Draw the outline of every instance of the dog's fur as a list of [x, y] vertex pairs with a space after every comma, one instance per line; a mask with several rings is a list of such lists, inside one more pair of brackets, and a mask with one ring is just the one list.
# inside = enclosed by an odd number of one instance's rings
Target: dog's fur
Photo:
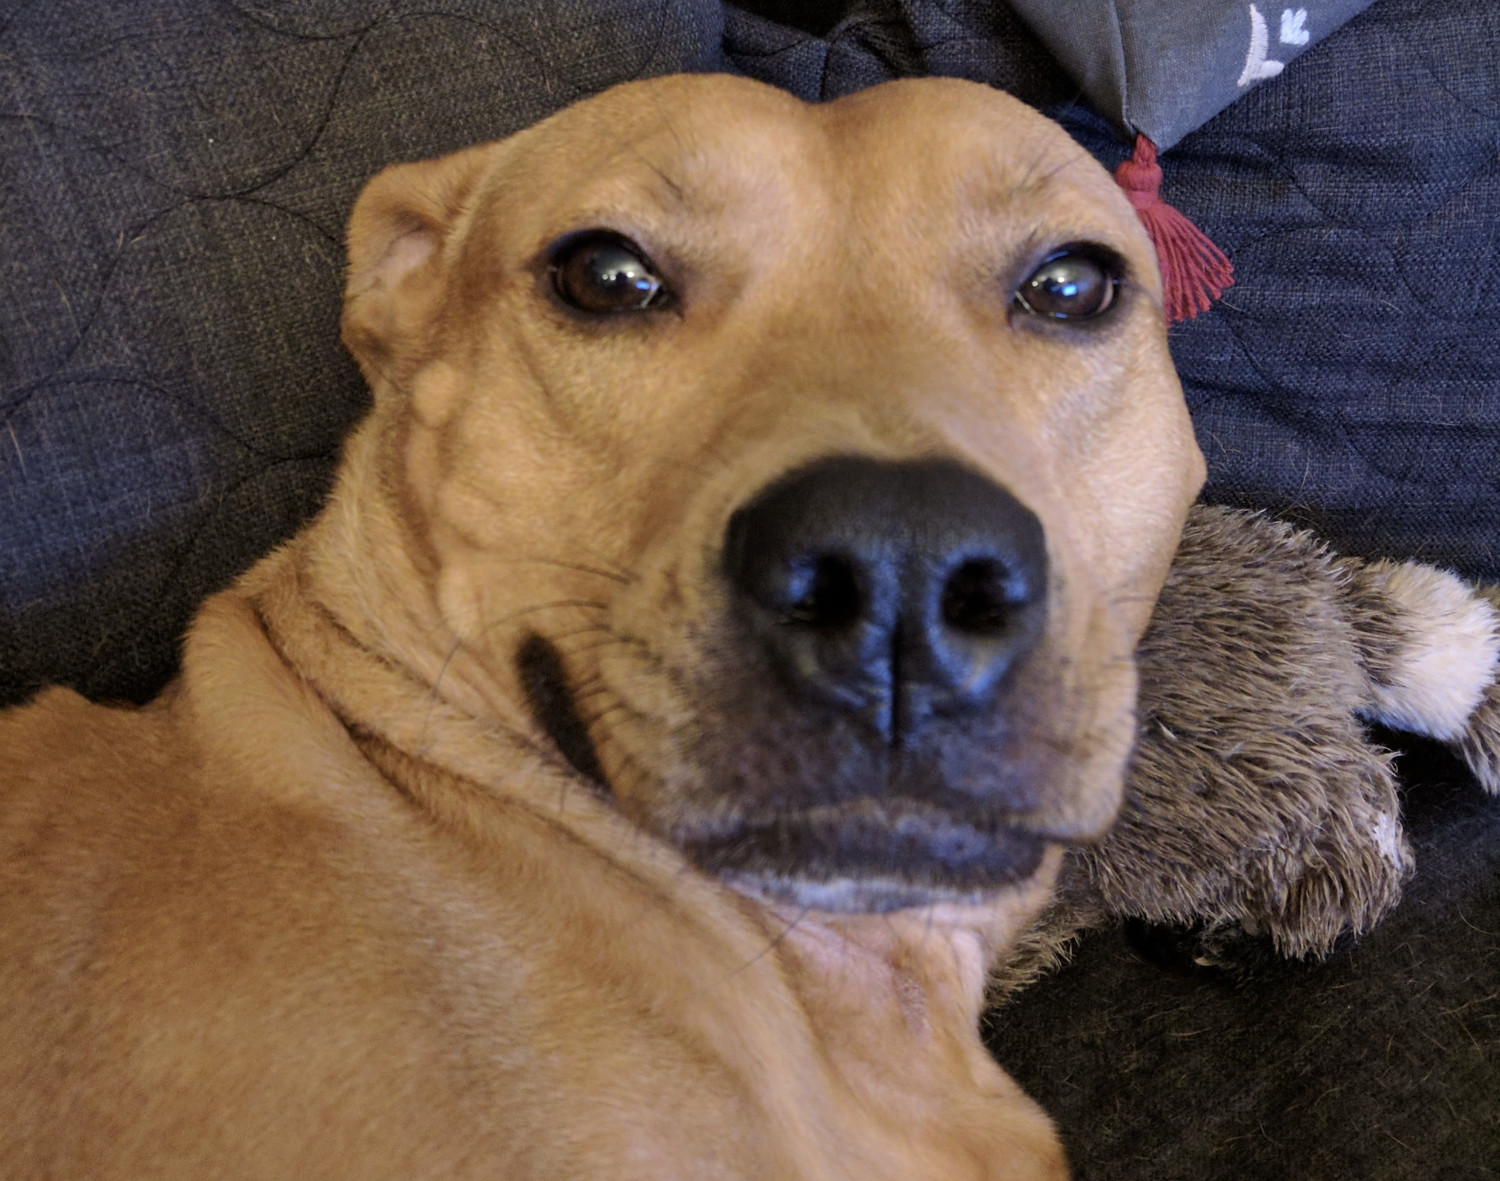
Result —
[[[975, 1032], [987, 968], [1045, 901], [1065, 843], [1096, 838], [1115, 816], [1134, 725], [1135, 649], [1203, 472], [1168, 352], [1151, 245], [1109, 177], [1055, 127], [1004, 95], [953, 80], [893, 83], [818, 108], [741, 79], [676, 77], [609, 91], [502, 142], [380, 174], [353, 210], [344, 334], [376, 393], [321, 517], [203, 609], [186, 640], [181, 678], [141, 711], [100, 708], [58, 689], [0, 719], [0, 986], [7, 1022], [0, 1048], [0, 1176], [17, 1177], [945, 1178], [1060, 1177], [1066, 1170], [1049, 1121], [991, 1062]], [[865, 915], [858, 881], [751, 897], [698, 870], [681, 850], [803, 800], [867, 798], [854, 739], [836, 723], [805, 724], [731, 626], [720, 565], [727, 520], [783, 474], [830, 455], [953, 459], [1010, 491], [1044, 526], [1049, 579], [1041, 638], [993, 712], [942, 724], [944, 768], [966, 783], [993, 780], [996, 815], [1048, 844], [1036, 873], [978, 895], [910, 881], [924, 905]], [[629, 235], [667, 272], [679, 302], [667, 311], [592, 322], [559, 306], [548, 290], [548, 244], [599, 225]], [[1126, 276], [1108, 322], [1078, 327], [1030, 320], [1010, 306], [1016, 285], [1052, 248], [1098, 242], [1125, 260]], [[587, 727], [584, 755], [560, 749], [548, 702]]]

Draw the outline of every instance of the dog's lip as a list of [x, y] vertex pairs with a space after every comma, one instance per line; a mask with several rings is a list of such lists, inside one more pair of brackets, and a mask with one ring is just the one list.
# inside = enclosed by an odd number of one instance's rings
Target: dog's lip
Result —
[[967, 818], [917, 801], [887, 800], [810, 807], [755, 821], [744, 821], [712, 833], [680, 834], [676, 843], [697, 866], [738, 888], [792, 904], [826, 910], [878, 912], [943, 902], [977, 902], [1034, 878], [1053, 839], [1047, 835], [977, 817]]

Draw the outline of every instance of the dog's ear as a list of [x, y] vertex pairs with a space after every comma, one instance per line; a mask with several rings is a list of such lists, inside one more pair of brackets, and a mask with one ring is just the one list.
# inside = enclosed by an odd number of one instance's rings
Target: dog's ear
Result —
[[450, 242], [463, 221], [499, 145], [486, 144], [437, 159], [388, 167], [370, 180], [354, 205], [349, 224], [347, 245], [349, 263], [342, 322], [342, 338], [375, 390], [388, 381], [402, 382], [420, 365], [431, 348], [433, 331], [445, 296], [444, 274], [451, 260]]

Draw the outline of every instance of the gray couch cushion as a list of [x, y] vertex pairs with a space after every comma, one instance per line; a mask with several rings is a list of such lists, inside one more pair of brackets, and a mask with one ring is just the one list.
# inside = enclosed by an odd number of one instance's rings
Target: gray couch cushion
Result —
[[320, 503], [343, 435], [366, 405], [362, 380], [337, 341], [345, 217], [362, 183], [383, 165], [505, 135], [578, 98], [630, 77], [717, 66], [722, 18], [717, 0], [563, 0], [525, 5], [461, 0], [318, 0], [314, 3], [51, 0], [0, 8], [0, 701], [19, 699], [46, 681], [66, 682], [97, 696], [145, 699], [171, 674], [178, 638], [195, 604], [296, 528]]

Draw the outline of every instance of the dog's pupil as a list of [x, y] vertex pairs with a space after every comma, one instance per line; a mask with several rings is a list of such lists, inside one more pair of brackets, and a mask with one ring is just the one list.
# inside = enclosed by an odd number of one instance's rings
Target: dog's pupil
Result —
[[655, 281], [641, 260], [619, 247], [607, 246], [593, 252], [590, 269], [591, 277], [602, 293], [621, 302], [630, 300], [632, 295], [649, 296], [655, 286]]
[[1034, 294], [1039, 297], [1042, 309], [1058, 314], [1076, 314], [1089, 309], [1101, 284], [1102, 277], [1092, 265], [1076, 258], [1064, 258], [1051, 263], [1031, 280], [1030, 286]]

